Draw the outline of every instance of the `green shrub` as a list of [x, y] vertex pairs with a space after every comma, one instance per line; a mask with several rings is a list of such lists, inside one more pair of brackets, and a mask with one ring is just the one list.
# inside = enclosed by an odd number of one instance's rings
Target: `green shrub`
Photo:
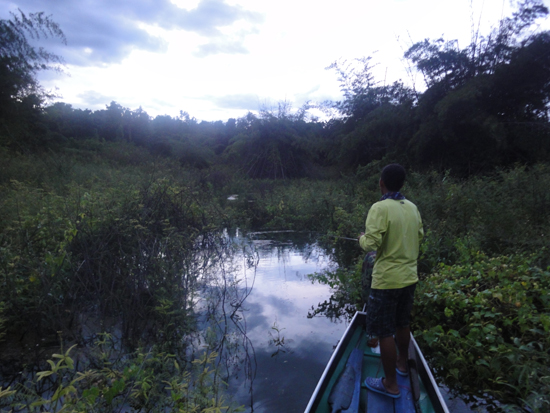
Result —
[[434, 272], [423, 279], [417, 290], [414, 312], [414, 327], [422, 347], [432, 361], [432, 365], [449, 386], [464, 392], [480, 396], [489, 395], [503, 403], [515, 403], [519, 400], [537, 411], [546, 411], [550, 405], [550, 370], [547, 361], [550, 344], [550, 268], [544, 270], [540, 267], [541, 259], [547, 251], [531, 255], [524, 254], [490, 257], [481, 252], [462, 247], [461, 256], [455, 265], [440, 264]]
[[227, 396], [223, 390], [224, 385], [215, 366], [217, 353], [204, 353], [201, 357], [186, 365], [182, 365], [182, 360], [168, 353], [160, 352], [154, 348], [148, 351], [140, 350], [113, 360], [109, 347], [109, 336], [105, 334], [92, 350], [93, 355], [84, 368], [78, 369], [76, 361], [71, 354], [75, 346], [59, 354], [53, 354], [53, 360], [48, 360], [48, 368], [37, 373], [29, 382], [0, 390], [0, 411], [20, 411], [37, 412], [41, 411], [74, 413], [81, 412], [110, 412], [117, 411], [140, 412], [163, 412], [167, 411], [187, 413], [196, 412], [236, 412], [243, 411], [242, 407], [236, 407], [226, 400]]

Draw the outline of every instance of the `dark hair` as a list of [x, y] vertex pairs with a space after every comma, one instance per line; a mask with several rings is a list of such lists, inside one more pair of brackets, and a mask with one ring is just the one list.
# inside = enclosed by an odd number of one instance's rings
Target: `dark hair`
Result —
[[381, 179], [384, 183], [386, 187], [389, 191], [395, 192], [400, 190], [404, 183], [406, 176], [405, 169], [401, 165], [397, 164], [389, 164], [383, 168], [381, 175]]

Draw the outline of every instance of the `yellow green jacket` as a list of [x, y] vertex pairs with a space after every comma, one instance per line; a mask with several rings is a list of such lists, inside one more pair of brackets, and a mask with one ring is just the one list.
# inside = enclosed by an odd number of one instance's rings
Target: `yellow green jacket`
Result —
[[359, 240], [361, 248], [367, 252], [373, 251], [377, 252], [372, 275], [372, 289], [393, 289], [402, 288], [418, 282], [417, 267], [417, 261], [419, 254], [419, 244], [424, 234], [422, 220], [416, 205], [406, 199], [400, 200], [387, 199], [373, 204], [367, 216], [365, 233]]

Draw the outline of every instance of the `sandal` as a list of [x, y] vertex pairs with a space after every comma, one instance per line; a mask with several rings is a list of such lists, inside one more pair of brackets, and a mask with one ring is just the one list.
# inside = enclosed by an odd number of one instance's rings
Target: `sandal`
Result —
[[383, 378], [367, 377], [364, 382], [365, 387], [372, 391], [392, 398], [396, 399], [402, 396], [400, 392], [396, 394], [388, 392], [383, 383]]
[[402, 372], [404, 371], [398, 370], [400, 369], [396, 367], [396, 372], [401, 376], [407, 377], [408, 375], [408, 371]]

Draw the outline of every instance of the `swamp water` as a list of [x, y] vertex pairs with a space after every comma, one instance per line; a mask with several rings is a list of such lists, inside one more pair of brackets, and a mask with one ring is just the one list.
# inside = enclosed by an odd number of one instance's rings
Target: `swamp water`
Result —
[[347, 326], [346, 317], [332, 320], [323, 316], [307, 317], [319, 304], [328, 300], [331, 294], [329, 286], [311, 282], [307, 275], [335, 266], [327, 252], [306, 236], [289, 233], [257, 233], [241, 238], [238, 233], [232, 240], [242, 252], [233, 255], [231, 265], [225, 265], [225, 270], [230, 269], [222, 278], [218, 278], [203, 290], [199, 304], [201, 316], [209, 320], [207, 337], [224, 342], [215, 349], [221, 354], [219, 365], [228, 375], [229, 393], [238, 405], [244, 405], [248, 412], [303, 412], [314, 389], [337, 343]]
[[[347, 326], [347, 316], [332, 319], [318, 314], [308, 317], [322, 303], [330, 299], [331, 292], [328, 286], [312, 282], [307, 275], [336, 267], [330, 247], [322, 249], [313, 234], [280, 233], [255, 233], [244, 236], [238, 231], [226, 233], [199, 238], [183, 265], [185, 269], [181, 282], [189, 293], [181, 299], [190, 317], [195, 318], [194, 328], [181, 336], [184, 350], [183, 358], [189, 360], [202, 357], [205, 351], [218, 354], [215, 365], [221, 377], [228, 385], [227, 391], [232, 405], [243, 405], [246, 412], [300, 412], [304, 410], [334, 348]], [[124, 354], [139, 342], [147, 349], [158, 340], [155, 323], [130, 309], [120, 317], [100, 315], [96, 308], [82, 305], [77, 317], [77, 328], [63, 333], [64, 349], [78, 342], [71, 354], [79, 370], [93, 359], [93, 343], [108, 333], [108, 362], [117, 363], [125, 359]], [[59, 353], [59, 337], [49, 337], [47, 342], [33, 334], [25, 333], [0, 342], [0, 390], [8, 387], [21, 389], [31, 383], [36, 374], [50, 368], [44, 361]], [[36, 386], [37, 394], [49, 399], [57, 386], [51, 375]], [[127, 402], [116, 400], [116, 411], [133, 411]], [[28, 411], [23, 400], [15, 411]]]
[[[236, 405], [243, 405], [248, 413], [303, 412], [332, 353], [347, 326], [354, 309], [338, 307], [332, 311], [321, 311], [313, 317], [314, 312], [330, 301], [331, 293], [329, 286], [311, 281], [308, 275], [337, 267], [332, 256], [334, 251], [320, 247], [314, 238], [294, 233], [253, 233], [243, 238], [238, 232], [231, 238], [238, 251], [225, 263], [222, 276], [218, 274], [212, 282], [206, 284], [198, 304], [202, 320], [210, 320], [202, 326], [209, 331], [206, 335], [213, 341], [215, 350], [221, 354], [218, 367], [225, 371], [229, 387], [228, 391]], [[440, 388], [451, 411], [463, 413], [472, 411], [460, 398], [452, 399], [445, 388]]]
[[[226, 233], [210, 242], [203, 238], [195, 250], [197, 257], [187, 266], [188, 272], [196, 274], [196, 292], [189, 297], [195, 312], [200, 334], [192, 334], [189, 350], [199, 357], [205, 349], [219, 353], [215, 366], [228, 385], [227, 393], [231, 396], [232, 404], [244, 406], [246, 412], [303, 412], [318, 381], [354, 310], [331, 301], [332, 292], [329, 286], [311, 281], [308, 275], [337, 267], [335, 260], [336, 252], [330, 246], [322, 248], [313, 234], [281, 233], [254, 233], [244, 236], [238, 232], [232, 234]], [[84, 337], [90, 336], [79, 348], [79, 354], [84, 355], [89, 341], [101, 331], [99, 326], [94, 327], [93, 318], [82, 318], [82, 332]], [[51, 353], [57, 351], [57, 346], [51, 343], [45, 346], [33, 344], [40, 359], [51, 358]], [[111, 331], [121, 350], [124, 339], [120, 322], [115, 322]], [[20, 369], [15, 365], [9, 369], [6, 363], [7, 349], [15, 347], [4, 342], [0, 352], [3, 356], [2, 371]], [[4, 387], [21, 380], [22, 376], [9, 378], [0, 374]], [[453, 413], [470, 411], [462, 402], [452, 408]], [[41, 369], [37, 364], [24, 374], [29, 378]], [[25, 360], [13, 353], [11, 360]], [[31, 347], [25, 351], [21, 347], [21, 354], [30, 354]], [[119, 411], [126, 411], [124, 404]], [[357, 247], [351, 243], [350, 248]]]

